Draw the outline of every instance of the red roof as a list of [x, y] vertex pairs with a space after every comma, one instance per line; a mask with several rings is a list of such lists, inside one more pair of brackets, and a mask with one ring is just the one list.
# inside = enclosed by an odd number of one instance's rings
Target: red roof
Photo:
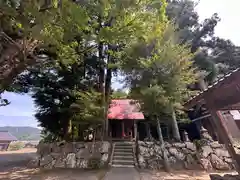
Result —
[[134, 103], [134, 101], [130, 99], [118, 99], [120, 100], [114, 99], [116, 100], [112, 100], [112, 101], [109, 108], [108, 113], [108, 119], [116, 119], [120, 120], [125, 119], [144, 119], [144, 117], [143, 113], [139, 111], [140, 108], [137, 103]]
[[15, 137], [7, 131], [0, 131], [0, 141], [17, 141], [17, 138]]

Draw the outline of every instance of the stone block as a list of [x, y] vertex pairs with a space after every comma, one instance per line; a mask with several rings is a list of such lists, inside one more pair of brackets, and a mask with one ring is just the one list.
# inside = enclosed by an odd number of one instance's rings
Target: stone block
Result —
[[143, 156], [141, 155], [139, 155], [138, 158], [138, 160], [140, 168], [146, 168], [146, 162]]
[[86, 154], [84, 152], [89, 150], [85, 149], [81, 149], [76, 153], [76, 157], [77, 159], [84, 158], [84, 154]]
[[200, 153], [201, 157], [206, 158], [212, 153], [213, 153], [213, 151], [211, 147], [209, 146], [203, 146], [202, 148], [202, 152]]
[[41, 158], [40, 162], [40, 166], [43, 167], [51, 163], [53, 160], [52, 156], [50, 154], [48, 155], [47, 155]]
[[100, 166], [105, 166], [108, 162], [109, 155], [107, 154], [103, 154], [101, 157], [100, 162]]
[[54, 167], [56, 160], [52, 160], [50, 163], [44, 166], [45, 169], [52, 169]]
[[224, 159], [223, 160], [228, 163], [233, 163], [233, 162], [232, 158], [224, 157]]
[[207, 159], [203, 158], [201, 159], [200, 160], [200, 164], [203, 169], [209, 171], [213, 169], [211, 162]]
[[181, 149], [183, 153], [187, 155], [188, 154], [192, 154], [192, 151], [186, 148], [183, 148]]
[[173, 146], [179, 148], [185, 148], [186, 146], [186, 144], [184, 143], [173, 143]]
[[55, 164], [54, 167], [59, 168], [65, 168], [66, 166], [66, 159], [60, 158], [58, 159], [57, 159]]
[[102, 153], [109, 153], [110, 143], [106, 141], [104, 141], [101, 146], [100, 151]]
[[87, 169], [89, 165], [88, 163], [88, 159], [77, 159], [76, 166], [78, 168], [80, 168]]
[[214, 150], [215, 154], [219, 157], [231, 157], [227, 150], [222, 148], [218, 148]]
[[197, 149], [195, 144], [191, 142], [185, 142], [186, 146], [186, 148], [192, 151], [196, 151]]
[[49, 154], [50, 153], [51, 153], [50, 149], [49, 144], [43, 143], [39, 143], [37, 147], [37, 154], [41, 155], [39, 156], [44, 156]]
[[169, 150], [168, 150], [170, 154], [174, 156], [176, 159], [180, 160], [184, 160], [185, 159], [185, 155], [183, 153], [179, 151], [175, 148], [169, 148]]
[[85, 144], [82, 142], [79, 142], [75, 143], [75, 148], [79, 150], [80, 149], [85, 148]]
[[196, 160], [192, 155], [188, 154], [185, 159], [184, 163], [184, 167], [189, 170], [193, 170], [200, 169], [201, 168], [199, 164], [198, 164]]
[[220, 170], [230, 170], [231, 168], [228, 163], [225, 162], [216, 155], [215, 154], [211, 154], [210, 159], [212, 165], [215, 169]]
[[69, 168], [75, 168], [76, 166], [76, 155], [73, 153], [69, 153], [66, 158], [66, 167]]
[[53, 153], [49, 154], [51, 155], [53, 159], [59, 159], [57, 158], [61, 157], [62, 154], [60, 153]]
[[215, 141], [211, 143], [210, 144], [210, 145], [213, 149], [218, 148], [223, 148], [223, 146], [216, 141]]

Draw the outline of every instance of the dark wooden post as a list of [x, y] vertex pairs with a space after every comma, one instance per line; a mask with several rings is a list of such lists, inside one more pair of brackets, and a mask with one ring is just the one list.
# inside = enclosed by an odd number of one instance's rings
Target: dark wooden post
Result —
[[145, 126], [147, 137], [148, 140], [152, 139], [151, 134], [150, 126], [148, 122], [145, 122]]
[[137, 120], [134, 120], [134, 139], [136, 142], [137, 138], [138, 131], [137, 128]]
[[124, 125], [124, 121], [123, 119], [121, 123], [122, 125], [122, 140], [125, 136], [125, 132]]

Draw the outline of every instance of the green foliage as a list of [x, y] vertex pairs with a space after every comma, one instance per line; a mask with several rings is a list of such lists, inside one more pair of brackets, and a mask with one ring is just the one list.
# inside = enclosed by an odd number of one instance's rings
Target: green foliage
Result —
[[[43, 61], [37, 63], [27, 69], [26, 73], [20, 75], [15, 81], [14, 86], [14, 90], [18, 92], [31, 92], [33, 98], [38, 109], [36, 115], [36, 117], [44, 129], [55, 136], [62, 139], [69, 130], [69, 126], [73, 125], [72, 133], [77, 134], [76, 130], [78, 125], [85, 126], [84, 124], [98, 124], [105, 121], [106, 113], [105, 107], [107, 107], [109, 93], [111, 89], [111, 81], [112, 73], [116, 73], [124, 60], [122, 57], [131, 46], [143, 39], [147, 41], [156, 37], [151, 37], [151, 33], [161, 33], [164, 29], [167, 22], [165, 12], [166, 2], [163, 0], [159, 1], [160, 7], [154, 7], [157, 1], [143, 0], [145, 1], [82, 1], [75, 3], [65, 0], [63, 0], [60, 8], [54, 2], [51, 7], [36, 9], [36, 3], [33, 8], [28, 10], [32, 4], [30, 3], [26, 5], [27, 9], [23, 11], [31, 12], [37, 17], [35, 21], [34, 30], [28, 27], [29, 23], [25, 26], [22, 19], [17, 20], [17, 27], [27, 31], [29, 36], [41, 42], [40, 50], [47, 58]], [[104, 83], [106, 85], [103, 92], [102, 87]], [[39, 17], [42, 12], [43, 9], [44, 16]], [[23, 19], [30, 18], [25, 15]], [[108, 72], [105, 79], [105, 71]]]
[[42, 130], [41, 134], [41, 138], [42, 138], [40, 142], [38, 143], [50, 143], [55, 142], [59, 140], [59, 137], [45, 129], [46, 130]]
[[95, 169], [99, 169], [101, 161], [101, 158], [99, 157], [93, 157], [95, 156], [91, 157], [88, 161], [89, 167], [87, 168]]
[[194, 140], [193, 143], [197, 146], [195, 147], [199, 150], [201, 150], [202, 147], [207, 145], [207, 143], [203, 140]]
[[199, 77], [202, 79], [211, 84], [219, 75], [224, 74], [230, 71], [239, 67], [239, 47], [233, 44], [230, 40], [226, 40], [215, 36], [214, 32], [215, 28], [220, 20], [219, 16], [215, 13], [210, 17], [206, 19], [202, 22], [200, 22], [198, 13], [195, 9], [197, 2], [190, 0], [186, 0], [180, 1], [174, 0], [168, 2], [166, 13], [169, 19], [176, 24], [180, 39], [180, 43], [186, 43], [191, 48], [191, 52], [195, 54], [193, 58], [194, 65], [198, 70], [204, 71], [204, 77]]
[[83, 122], [84, 122], [90, 125], [96, 126], [100, 124], [103, 120], [102, 113], [103, 115], [103, 108], [101, 105], [101, 94], [93, 90], [89, 90], [88, 92], [80, 92], [78, 91], [74, 92], [76, 99], [75, 103], [71, 105], [71, 108], [74, 113], [73, 123], [76, 124], [80, 124]]
[[[159, 38], [155, 40], [155, 41], [151, 48], [152, 49], [148, 48], [148, 53], [143, 56], [138, 58], [134, 67], [128, 66], [126, 70], [131, 87], [131, 91], [130, 95], [135, 99], [140, 101], [142, 109], [144, 113], [149, 116], [157, 115], [160, 113], [170, 113], [171, 104], [175, 104], [179, 106], [183, 101], [190, 93], [187, 88], [187, 85], [194, 82], [194, 75], [191, 61], [190, 60], [192, 56], [188, 49], [184, 46], [177, 44], [174, 40], [174, 34], [171, 30], [171, 26], [169, 28], [165, 30]], [[145, 44], [145, 49], [151, 45]], [[135, 57], [130, 52], [129, 56]], [[144, 47], [142, 45], [138, 48], [142, 49]], [[132, 51], [133, 54], [137, 51]], [[129, 73], [129, 68], [131, 70]]]

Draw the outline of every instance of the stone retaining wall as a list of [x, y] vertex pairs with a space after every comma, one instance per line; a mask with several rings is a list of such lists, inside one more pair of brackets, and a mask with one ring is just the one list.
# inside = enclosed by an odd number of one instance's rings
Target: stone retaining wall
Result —
[[[177, 143], [169, 143], [165, 142], [166, 152], [170, 162], [172, 169], [193, 169], [216, 170], [230, 170], [234, 168], [233, 165], [232, 160], [228, 152], [223, 145], [216, 142], [211, 142], [206, 145], [201, 145], [203, 146], [197, 148], [195, 144], [191, 142]], [[163, 158], [160, 146], [153, 142], [147, 142], [139, 141], [139, 151], [138, 158], [139, 166], [142, 168], [155, 169], [159, 169], [163, 168], [163, 162], [162, 158]]]
[[109, 156], [110, 152], [110, 143], [108, 142], [95, 142], [94, 144], [91, 142], [74, 142], [72, 143], [56, 143], [44, 144], [42, 143], [38, 145], [37, 150], [38, 158], [36, 162], [40, 167], [49, 169], [56, 168], [77, 168], [90, 169], [103, 167], [107, 165], [108, 163]]

